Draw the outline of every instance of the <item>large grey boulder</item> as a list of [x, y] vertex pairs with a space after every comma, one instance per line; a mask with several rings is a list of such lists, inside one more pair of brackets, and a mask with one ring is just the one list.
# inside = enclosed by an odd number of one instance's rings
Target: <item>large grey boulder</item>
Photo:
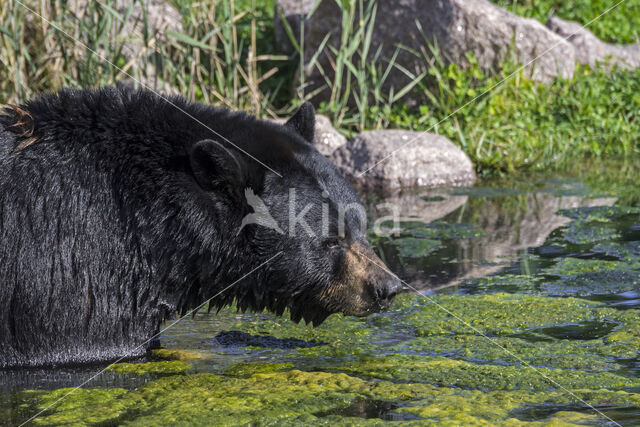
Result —
[[363, 132], [343, 146], [334, 151], [330, 158], [347, 178], [359, 189], [391, 189], [405, 187], [430, 187], [473, 184], [476, 179], [473, 164], [461, 150], [445, 137], [436, 134], [396, 130], [377, 130]]
[[[383, 68], [401, 45], [421, 54], [417, 55], [404, 49], [400, 50], [395, 62], [417, 77], [427, 69], [432, 54], [427, 44], [436, 45], [445, 61], [465, 66], [469, 64], [467, 54], [473, 54], [483, 70], [495, 70], [504, 60], [512, 59], [525, 66], [525, 72], [536, 81], [547, 82], [558, 76], [568, 78], [572, 76], [575, 64], [574, 48], [571, 44], [535, 20], [517, 16], [485, 0], [398, 0], [394, 1], [377, 1], [377, 11], [369, 54], [370, 58], [381, 49], [380, 64]], [[319, 56], [319, 64], [331, 78], [332, 70], [331, 52], [328, 45], [339, 50], [342, 14], [335, 0], [322, 0], [317, 8], [305, 22], [305, 62], [309, 63], [327, 34], [331, 35], [323, 54]], [[385, 91], [394, 86], [396, 93], [412, 79], [395, 67], [386, 80]], [[306, 72], [312, 88], [322, 86], [325, 82], [317, 66]], [[285, 9], [284, 16], [301, 16], [310, 9], [309, 5], [295, 9]], [[284, 9], [291, 2], [281, 0], [280, 5]], [[356, 16], [353, 26], [357, 26], [360, 17]], [[366, 4], [375, 0], [364, 0]], [[276, 17], [276, 27], [280, 18]]]
[[583, 64], [593, 66], [599, 63], [609, 66], [616, 65], [623, 68], [630, 69], [637, 68], [640, 64], [640, 44], [617, 45], [604, 42], [598, 38], [591, 32], [576, 22], [566, 21], [556, 17], [551, 17], [547, 23], [547, 27], [557, 34], [566, 39], [572, 44], [575, 50], [576, 60]]

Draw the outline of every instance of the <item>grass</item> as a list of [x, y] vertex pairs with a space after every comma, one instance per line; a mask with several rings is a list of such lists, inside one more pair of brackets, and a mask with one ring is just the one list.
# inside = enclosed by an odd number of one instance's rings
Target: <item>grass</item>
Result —
[[[474, 162], [478, 171], [484, 174], [510, 173], [525, 169], [547, 169], [551, 167], [564, 167], [580, 158], [628, 157], [638, 153], [640, 146], [640, 122], [636, 116], [640, 106], [640, 70], [631, 71], [615, 70], [611, 73], [587, 67], [578, 67], [572, 80], [559, 79], [548, 85], [538, 85], [524, 77], [513, 65], [506, 64], [501, 73], [486, 76], [472, 60], [472, 67], [464, 71], [455, 65], [440, 65], [429, 70], [436, 86], [422, 86], [422, 92], [431, 102], [414, 108], [396, 104], [389, 113], [389, 126], [417, 130], [428, 130], [445, 135], [461, 146]], [[500, 84], [502, 80], [514, 72], [516, 76]]]
[[[495, 3], [518, 15], [533, 18], [545, 23], [551, 17], [556, 16], [566, 20], [576, 21], [584, 25], [589, 24], [588, 29], [603, 40], [614, 43], [636, 43], [640, 41], [640, 3], [636, 1], [604, 0], [490, 0]], [[614, 7], [609, 13], [602, 13]]]
[[[54, 90], [60, 87], [93, 87], [113, 84], [130, 77], [145, 81], [156, 90], [179, 92], [191, 99], [220, 104], [229, 108], [248, 110], [255, 114], [274, 114], [271, 105], [284, 87], [283, 81], [275, 86], [269, 78], [278, 72], [278, 64], [288, 58], [270, 53], [270, 36], [273, 32], [273, 1], [237, 0], [214, 1], [177, 0], [172, 2], [182, 16], [183, 32], [172, 31], [153, 33], [148, 26], [147, 16], [134, 13], [145, 3], [141, 0], [132, 1], [126, 10], [116, 10], [116, 0], [98, 0], [86, 2], [86, 7], [75, 9], [68, 2], [60, 0], [43, 1], [31, 0], [7, 0], [0, 12], [0, 95], [3, 102], [18, 103], [41, 91]], [[127, 56], [126, 45], [135, 46], [136, 57]]]
[[[525, 170], [564, 167], [581, 158], [635, 157], [639, 150], [640, 123], [635, 115], [640, 106], [640, 71], [615, 70], [610, 73], [579, 66], [572, 80], [557, 80], [548, 85], [536, 85], [520, 73], [483, 95], [517, 68], [507, 62], [499, 72], [489, 74], [480, 70], [471, 57], [472, 66], [465, 70], [436, 58], [425, 58], [430, 64], [429, 74], [413, 75], [409, 86], [382, 91], [388, 72], [399, 67], [392, 58], [381, 58], [379, 51], [372, 51], [370, 42], [377, 11], [374, 3], [357, 0], [335, 0], [343, 7], [342, 36], [339, 47], [317, 52], [307, 67], [321, 67], [320, 54], [330, 56], [333, 73], [321, 72], [332, 96], [318, 107], [347, 135], [374, 128], [402, 128], [437, 132], [450, 138], [471, 156], [480, 175], [507, 174]], [[127, 10], [115, 10], [115, 0], [88, 1], [85, 9], [72, 10], [69, 2], [58, 0], [20, 0], [51, 23], [42, 20], [13, 0], [6, 0], [0, 12], [0, 102], [19, 103], [39, 92], [64, 87], [92, 87], [115, 84], [131, 75], [147, 82], [157, 90], [181, 93], [190, 99], [248, 111], [263, 117], [289, 114], [303, 100], [313, 96], [301, 73], [298, 87], [292, 87], [305, 42], [296, 44], [296, 53], [287, 57], [279, 54], [273, 42], [275, 0], [170, 0], [182, 17], [183, 32], [152, 33], [145, 17], [135, 13], [144, 0], [135, 0]], [[586, 24], [615, 3], [604, 0], [494, 0], [498, 4], [521, 15], [544, 21], [554, 15]], [[606, 41], [636, 42], [640, 25], [640, 3], [627, 1], [589, 26]], [[400, 98], [411, 90], [424, 101], [414, 107], [407, 107]], [[135, 45], [136, 56], [131, 58], [126, 48]]]

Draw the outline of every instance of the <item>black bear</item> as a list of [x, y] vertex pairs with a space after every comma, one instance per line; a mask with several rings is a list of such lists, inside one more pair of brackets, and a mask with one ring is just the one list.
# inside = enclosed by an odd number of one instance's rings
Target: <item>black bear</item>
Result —
[[[158, 331], [163, 320], [192, 309], [213, 296], [211, 305], [219, 307], [235, 302], [240, 310], [269, 310], [280, 315], [288, 308], [293, 320], [320, 323], [333, 312], [362, 316], [387, 309], [400, 286], [399, 279], [386, 271], [365, 240], [360, 213], [341, 207], [358, 203], [358, 197], [336, 168], [312, 146], [315, 113], [308, 103], [284, 125], [262, 121], [248, 115], [189, 102], [180, 97], [162, 98], [150, 92], [106, 88], [98, 90], [66, 90], [41, 96], [21, 106], [8, 107], [0, 118], [0, 368], [98, 362], [143, 355], [148, 349], [147, 341]], [[257, 205], [249, 199], [258, 200], [273, 226], [252, 219]]]

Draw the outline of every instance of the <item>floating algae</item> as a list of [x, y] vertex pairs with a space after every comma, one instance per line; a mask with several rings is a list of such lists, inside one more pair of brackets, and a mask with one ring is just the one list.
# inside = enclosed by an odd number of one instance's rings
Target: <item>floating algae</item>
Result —
[[[575, 404], [574, 397], [560, 391], [530, 392], [525, 390], [484, 392], [476, 390], [464, 390], [420, 384], [400, 384], [384, 381], [369, 381], [340, 373], [290, 371], [255, 375], [248, 378], [228, 378], [211, 374], [200, 374], [163, 377], [131, 391], [120, 389], [79, 389], [66, 399], [56, 402], [69, 388], [46, 393], [34, 391], [32, 395], [36, 402], [34, 410], [53, 404], [46, 414], [34, 420], [35, 425], [84, 425], [88, 424], [155, 425], [179, 424], [184, 425], [298, 425], [302, 424], [353, 425], [368, 425], [381, 420], [361, 418], [367, 416], [385, 417], [385, 413], [380, 411], [369, 415], [354, 413], [353, 406], [364, 401], [388, 402], [388, 411], [396, 414], [395, 419], [407, 419], [406, 423], [418, 425], [431, 424], [438, 425], [464, 422], [481, 423], [507, 423], [511, 425], [529, 424], [515, 418], [514, 414], [525, 412], [534, 405], [555, 404]], [[574, 391], [577, 397], [593, 406], [614, 405], [621, 407], [637, 407], [640, 403], [640, 395], [624, 392], [579, 389]], [[597, 416], [588, 413], [563, 412], [548, 415], [547, 422], [598, 421]]]
[[[538, 288], [545, 294], [555, 296], [579, 296], [602, 295], [619, 293], [640, 288], [640, 262], [607, 261], [594, 259], [580, 259], [569, 257], [562, 259], [553, 266], [540, 273], [555, 277], [553, 281], [545, 280]], [[601, 249], [614, 253], [614, 249], [612, 245], [608, 245]]]
[[257, 373], [269, 373], [292, 370], [295, 366], [290, 363], [268, 363], [241, 363], [233, 365], [224, 370], [224, 374], [228, 376], [243, 378], [247, 378]]
[[172, 360], [188, 361], [195, 360], [203, 358], [202, 354], [197, 352], [181, 350], [171, 349], [153, 349], [152, 352], [152, 356], [159, 359]]
[[440, 241], [436, 240], [421, 238], [405, 237], [393, 240], [391, 244], [399, 248], [399, 254], [401, 257], [416, 258], [425, 257], [431, 253], [441, 248], [442, 244]]
[[615, 360], [636, 357], [640, 344], [640, 310], [621, 311], [605, 307], [595, 302], [573, 298], [556, 298], [515, 294], [430, 296], [428, 300], [409, 295], [401, 297], [399, 306], [387, 315], [394, 321], [383, 322], [385, 315], [375, 320], [378, 325], [393, 324], [412, 329], [414, 337], [397, 344], [391, 349], [391, 353], [418, 354], [428, 356], [444, 355], [453, 358], [472, 362], [491, 363], [503, 365], [523, 365], [591, 371], [615, 371], [621, 367]]
[[599, 244], [592, 248], [593, 252], [604, 254], [604, 255], [616, 258], [621, 261], [628, 263], [640, 265], [640, 242], [636, 241], [632, 241], [630, 242], [608, 242]]
[[[136, 390], [128, 391], [120, 389], [110, 390], [93, 389], [79, 390], [63, 401], [55, 403], [48, 414], [34, 421], [38, 425], [100, 423], [132, 425], [165, 425], [169, 424], [216, 425], [260, 424], [264, 422], [292, 421], [303, 422], [318, 419], [311, 414], [347, 406], [357, 398], [364, 398], [405, 400], [416, 395], [422, 395], [432, 391], [433, 387], [418, 384], [412, 385], [377, 382], [369, 382], [343, 374], [334, 374], [319, 372], [304, 372], [293, 370], [286, 372], [255, 374], [248, 378], [230, 378], [209, 374], [184, 375], [164, 377], [146, 384]], [[39, 395], [37, 408], [44, 408], [70, 389], [63, 389]]]
[[[614, 309], [600, 308], [597, 303], [577, 298], [554, 298], [530, 295], [497, 293], [488, 295], [444, 295], [430, 296], [428, 300], [413, 296], [408, 297], [412, 304], [406, 309], [392, 311], [399, 324], [413, 327], [416, 336], [425, 336], [455, 333], [473, 334], [480, 333], [495, 335], [511, 334], [524, 331], [532, 327], [549, 326], [597, 318], [616, 313]], [[456, 317], [450, 315], [455, 312]], [[464, 319], [464, 323], [458, 319]]]
[[175, 360], [171, 361], [163, 361], [140, 363], [119, 363], [108, 366], [106, 369], [117, 373], [126, 374], [156, 374], [162, 375], [183, 373], [189, 369], [190, 365], [180, 360]]
[[573, 244], [588, 244], [603, 241], [617, 239], [620, 235], [615, 229], [607, 227], [601, 223], [595, 223], [584, 221], [580, 221], [576, 220], [571, 223], [564, 232], [564, 239]]
[[634, 379], [607, 372], [592, 373], [578, 370], [566, 369], [537, 368], [526, 366], [514, 366], [478, 364], [441, 357], [433, 357], [402, 355], [379, 357], [368, 357], [338, 368], [342, 371], [361, 376], [386, 380], [417, 381], [442, 386], [450, 386], [488, 391], [493, 390], [527, 390], [534, 391], [551, 390], [562, 387], [568, 389], [620, 389], [640, 387], [640, 379]]

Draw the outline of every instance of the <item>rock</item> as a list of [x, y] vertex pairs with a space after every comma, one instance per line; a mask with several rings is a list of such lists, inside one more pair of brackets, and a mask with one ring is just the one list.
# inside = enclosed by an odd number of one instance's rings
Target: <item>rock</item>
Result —
[[334, 151], [330, 158], [347, 178], [351, 180], [355, 187], [361, 189], [390, 189], [404, 187], [430, 187], [473, 184], [476, 179], [473, 165], [467, 156], [461, 150], [445, 137], [434, 134], [399, 130], [376, 130], [361, 133], [356, 138]]
[[[320, 153], [327, 157], [328, 157], [337, 149], [347, 143], [347, 139], [334, 128], [329, 118], [323, 115], [317, 114], [314, 133], [314, 139], [313, 143]], [[283, 125], [286, 121], [285, 119], [277, 119], [272, 121]]]
[[[289, 55], [294, 53], [295, 49], [287, 33], [282, 20], [283, 15], [294, 34], [296, 40], [300, 40], [300, 33], [301, 25], [304, 16], [310, 12], [316, 0], [277, 0], [274, 15], [274, 29], [276, 45], [282, 53]], [[305, 35], [308, 33], [305, 28]]]
[[[481, 68], [485, 70], [496, 70], [505, 59], [513, 59], [522, 64], [526, 64], [525, 71], [535, 81], [547, 82], [558, 76], [568, 78], [572, 76], [575, 67], [573, 46], [536, 20], [519, 17], [485, 0], [398, 0], [396, 1], [377, 1], [377, 12], [369, 55], [370, 59], [381, 49], [379, 65], [385, 67], [400, 45], [424, 54], [417, 55], [404, 49], [399, 50], [396, 62], [417, 77], [425, 71], [432, 56], [425, 39], [438, 47], [445, 62], [468, 66], [468, 53], [474, 54]], [[332, 34], [327, 44], [339, 49], [342, 13], [334, 0], [324, 0], [306, 21], [305, 36], [305, 62], [309, 63], [327, 34]], [[383, 87], [383, 92], [387, 94], [390, 87], [394, 87], [396, 93], [411, 80], [403, 71], [393, 67]], [[308, 92], [325, 84], [318, 67], [306, 71], [311, 85]], [[328, 56], [334, 57], [327, 46], [324, 53], [319, 56], [319, 63], [328, 74], [334, 69]], [[360, 18], [356, 16], [353, 26], [355, 31]], [[320, 97], [326, 97], [328, 91], [324, 90]], [[420, 24], [422, 32], [415, 22]]]
[[314, 140], [314, 144], [320, 153], [328, 157], [337, 149], [347, 144], [346, 138], [335, 129], [328, 117], [321, 115], [316, 115], [315, 133]]
[[619, 45], [607, 43], [602, 41], [591, 32], [576, 22], [566, 21], [556, 17], [552, 17], [548, 21], [546, 25], [551, 30], [562, 37], [568, 40], [574, 47], [576, 59], [579, 63], [593, 66], [599, 63], [605, 64], [608, 66], [617, 66], [628, 69], [633, 69], [640, 66], [640, 44]]

